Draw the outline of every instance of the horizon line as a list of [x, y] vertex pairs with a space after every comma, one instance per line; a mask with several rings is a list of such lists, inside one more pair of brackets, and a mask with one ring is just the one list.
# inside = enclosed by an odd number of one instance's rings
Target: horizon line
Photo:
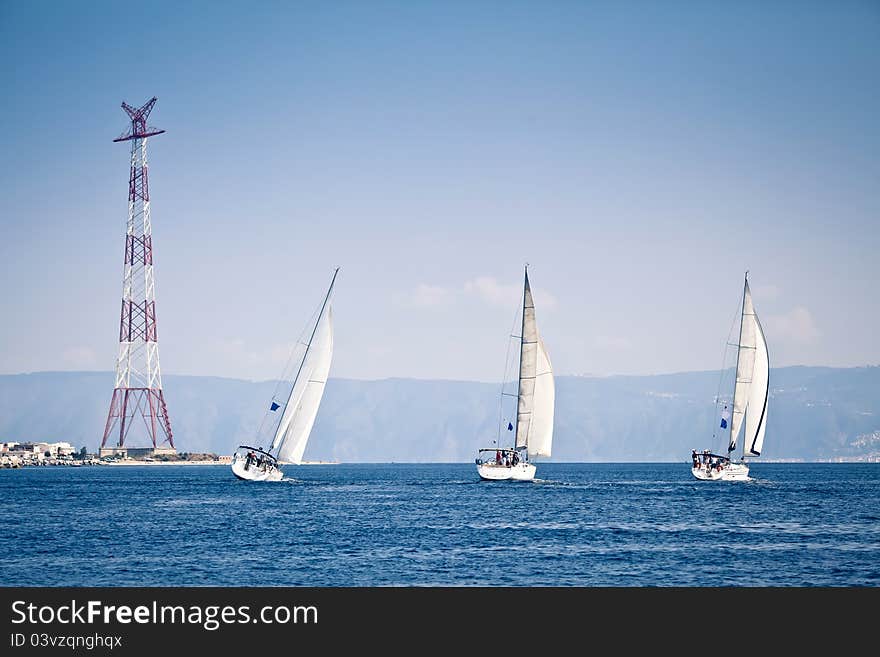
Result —
[[[645, 374], [598, 374], [594, 373], [574, 374], [556, 374], [555, 378], [601, 379], [622, 378], [645, 378], [691, 374], [716, 373], [735, 369], [731, 366], [723, 369], [683, 370]], [[392, 375], [379, 378], [360, 378], [340, 376], [330, 376], [328, 380], [368, 382], [376, 382], [397, 380], [431, 382], [470, 383], [498, 385], [498, 381], [488, 381], [476, 379], [457, 379], [453, 378], [401, 376]], [[37, 370], [24, 372], [0, 372], [1, 377], [28, 376], [50, 374], [72, 375], [77, 374], [96, 374], [114, 376], [113, 370]], [[279, 378], [254, 379], [238, 376], [229, 376], [210, 374], [163, 373], [163, 377], [209, 378], [236, 381], [242, 381], [256, 384], [278, 382]], [[855, 369], [868, 369], [880, 367], [880, 363], [866, 363], [861, 365], [840, 366], [830, 365], [811, 365], [799, 364], [774, 367], [770, 371], [802, 368], [850, 370]]]

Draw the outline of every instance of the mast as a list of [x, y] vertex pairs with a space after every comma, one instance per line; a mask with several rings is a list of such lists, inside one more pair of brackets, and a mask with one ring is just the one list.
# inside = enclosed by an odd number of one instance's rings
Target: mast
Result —
[[[323, 315], [334, 285], [340, 267], [336, 267], [329, 287], [322, 304], [321, 309], [317, 317], [303, 355], [287, 400], [284, 407], [286, 409], [295, 388], [313, 340], [322, 316]], [[275, 432], [277, 432], [284, 417], [283, 410], [279, 417]], [[277, 453], [279, 453], [285, 441], [281, 441], [277, 446]]]
[[745, 275], [742, 299], [741, 308], [741, 321], [739, 334], [737, 344], [737, 359], [734, 376], [734, 397], [731, 403], [731, 417], [728, 448], [728, 458], [735, 447], [730, 445], [733, 437], [734, 416], [736, 412], [736, 386], [739, 367], [740, 354], [742, 347], [742, 332], [744, 320], [744, 306], [747, 284], [748, 270], [746, 270]]
[[[524, 269], [524, 277], [523, 296], [521, 314], [520, 349], [520, 355], [518, 367], [517, 405], [517, 420], [513, 440], [513, 448], [516, 449], [519, 425], [519, 408], [522, 379], [522, 363], [525, 325], [526, 299], [526, 290], [528, 286], [528, 263], [526, 263]], [[528, 454], [528, 449], [526, 449], [526, 458]]]

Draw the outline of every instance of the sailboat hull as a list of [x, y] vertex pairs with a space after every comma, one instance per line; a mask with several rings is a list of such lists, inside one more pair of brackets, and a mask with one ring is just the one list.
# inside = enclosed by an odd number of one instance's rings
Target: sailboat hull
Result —
[[505, 480], [530, 481], [534, 479], [536, 471], [536, 467], [529, 463], [519, 463], [513, 466], [498, 465], [494, 463], [484, 463], [477, 466], [479, 476], [484, 480], [494, 481]]
[[692, 468], [692, 473], [695, 478], [702, 481], [749, 481], [749, 467], [743, 463], [729, 463], [719, 470], [714, 468]]
[[252, 464], [246, 465], [245, 459], [236, 459], [232, 464], [231, 468], [233, 473], [238, 479], [248, 481], [280, 481], [283, 477], [283, 472], [275, 466], [267, 464], [263, 467]]

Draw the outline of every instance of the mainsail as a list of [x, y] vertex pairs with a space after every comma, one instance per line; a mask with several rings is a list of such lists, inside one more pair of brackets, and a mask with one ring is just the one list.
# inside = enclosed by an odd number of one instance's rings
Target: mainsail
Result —
[[756, 340], [755, 359], [748, 405], [743, 447], [744, 453], [755, 456], [760, 455], [762, 449], [767, 419], [767, 413], [769, 397], [769, 358], [767, 346], [761, 325], [756, 314], [752, 314], [754, 318]]
[[528, 444], [529, 455], [550, 457], [551, 453], [554, 419], [555, 387], [551, 364], [542, 339], [539, 338], [535, 386], [533, 397], [533, 411]]
[[516, 447], [527, 447], [529, 456], [550, 456], [552, 443], [555, 389], [550, 360], [537, 329], [534, 304], [526, 270], [524, 286], [522, 332], [521, 340]]
[[766, 342], [762, 329], [754, 308], [747, 278], [744, 285], [742, 312], [742, 319], [739, 342], [731, 429], [728, 453], [735, 449], [739, 434], [745, 423], [745, 433], [743, 439], [743, 454], [759, 455], [762, 448], [766, 423], [767, 404], [769, 395], [769, 360]]
[[332, 307], [327, 303], [333, 287], [333, 281], [317, 320], [290, 394], [273, 440], [272, 449], [277, 449], [277, 459], [282, 462], [300, 463], [312, 428], [315, 420], [329, 374], [333, 348]]

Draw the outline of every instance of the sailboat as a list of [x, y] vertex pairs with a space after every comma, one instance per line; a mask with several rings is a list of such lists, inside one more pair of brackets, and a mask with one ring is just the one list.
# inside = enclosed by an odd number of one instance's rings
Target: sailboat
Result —
[[[740, 332], [737, 347], [737, 362], [731, 414], [726, 407], [722, 413], [720, 427], [730, 429], [726, 455], [715, 454], [708, 450], [701, 452], [692, 449], [692, 475], [700, 480], [719, 481], [744, 481], [749, 479], [749, 467], [745, 459], [759, 456], [763, 448], [769, 399], [769, 358], [766, 340], [753, 303], [746, 271], [742, 300]], [[742, 454], [738, 461], [731, 458], [740, 436], [742, 432]]]
[[537, 467], [529, 461], [531, 457], [551, 456], [554, 416], [555, 386], [550, 360], [537, 328], [534, 304], [526, 264], [525, 269], [522, 308], [522, 322], [519, 340], [519, 373], [517, 391], [517, 416], [515, 428], [511, 421], [507, 427], [514, 432], [512, 448], [500, 448], [500, 436], [497, 447], [480, 449], [475, 460], [479, 476], [485, 480], [510, 480], [529, 481], [534, 479]]
[[280, 465], [286, 463], [300, 464], [323, 394], [329, 373], [333, 348], [332, 310], [330, 299], [339, 269], [337, 266], [307, 343], [289, 394], [283, 405], [273, 398], [267, 413], [279, 414], [271, 444], [266, 450], [248, 445], [240, 445], [233, 456], [231, 468], [237, 479], [252, 481], [279, 481], [284, 477]]

